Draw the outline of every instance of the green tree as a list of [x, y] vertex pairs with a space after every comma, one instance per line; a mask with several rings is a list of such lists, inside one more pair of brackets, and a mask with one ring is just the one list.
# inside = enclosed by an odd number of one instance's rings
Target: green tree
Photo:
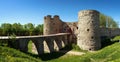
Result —
[[0, 26], [0, 35], [4, 35], [2, 33], [3, 31]]
[[4, 35], [11, 35], [12, 33], [12, 27], [11, 29], [12, 25], [8, 23], [3, 23], [1, 26], [3, 36]]
[[116, 21], [112, 19], [112, 17], [104, 15], [105, 14], [100, 14], [100, 25], [101, 27], [114, 28], [118, 28], [118, 26], [117, 22], [114, 22]]
[[24, 27], [28, 32], [29, 30], [29, 35], [33, 35], [34, 28], [35, 28], [33, 24], [31, 23], [27, 23], [29, 24], [25, 24]]
[[10, 35], [22, 36], [26, 35], [24, 36], [33, 35], [42, 35], [43, 33], [43, 24], [40, 24], [35, 27], [36, 26], [31, 23], [27, 23], [29, 24], [22, 25], [19, 23], [10, 24], [8, 23], [3, 23], [0, 27], [0, 35], [4, 36], [3, 35], [5, 36]]
[[40, 25], [40, 24], [36, 26], [34, 30], [34, 33], [38, 35], [42, 35], [43, 33], [43, 24]]
[[15, 23], [12, 25], [13, 31], [13, 33], [16, 35], [22, 35], [23, 31], [23, 26], [19, 23]]

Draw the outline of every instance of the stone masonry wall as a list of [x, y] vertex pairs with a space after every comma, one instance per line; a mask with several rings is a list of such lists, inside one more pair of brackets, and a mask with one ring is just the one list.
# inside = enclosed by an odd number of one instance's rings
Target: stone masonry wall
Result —
[[99, 36], [106, 36], [110, 38], [116, 36], [120, 35], [120, 29], [118, 28], [100, 28], [100, 31], [101, 35]]
[[99, 14], [99, 12], [95, 10], [82, 10], [84, 11], [80, 11], [78, 15], [78, 20], [80, 21], [76, 22], [66, 22], [60, 21], [62, 20], [58, 17], [60, 16], [55, 15], [53, 18], [49, 15], [44, 17], [44, 35], [54, 34], [61, 33], [69, 33], [71, 34], [69, 38], [70, 38], [69, 41], [69, 43], [76, 43], [81, 49], [86, 50], [96, 50], [101, 48], [101, 41], [100, 39], [102, 36], [105, 37], [103, 36], [107, 37], [105, 36], [109, 37], [113, 37], [117, 35], [120, 35], [120, 29], [114, 28], [116, 29], [108, 28], [104, 28], [100, 27]]
[[78, 23], [78, 33], [79, 31], [77, 38], [77, 44], [81, 49], [86, 50], [97, 50], [101, 48], [100, 36], [99, 31], [100, 31], [100, 27], [98, 26], [100, 26], [99, 19], [99, 12], [98, 12], [94, 10], [82, 10], [84, 11], [80, 11], [78, 15], [79, 20]]
[[59, 16], [55, 15], [52, 19], [51, 15], [47, 15], [49, 16], [45, 16], [44, 19], [44, 35], [54, 34], [59, 33], [60, 33], [60, 29], [62, 29], [61, 25], [62, 27], [62, 22], [59, 18]]
[[77, 28], [78, 30], [77, 23], [79, 22], [64, 22], [60, 20], [62, 19], [58, 18], [60, 17], [56, 15], [52, 18], [49, 14], [48, 16], [45, 16], [44, 19], [44, 35], [54, 34], [61, 33], [71, 33], [70, 40], [71, 38], [70, 43], [76, 43], [77, 35], [77, 30], [78, 32]]
[[77, 39], [78, 29], [78, 22], [63, 22], [63, 26], [62, 24], [63, 28], [62, 30], [64, 34], [65, 33], [71, 33], [71, 36], [70, 41], [71, 39], [70, 43], [76, 43]]

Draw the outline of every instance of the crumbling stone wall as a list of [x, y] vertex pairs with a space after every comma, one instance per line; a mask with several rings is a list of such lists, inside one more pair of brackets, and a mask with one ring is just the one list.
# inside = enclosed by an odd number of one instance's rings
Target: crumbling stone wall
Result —
[[99, 12], [94, 10], [82, 10], [84, 11], [80, 11], [78, 15], [78, 20], [79, 18], [78, 25], [78, 33], [77, 40], [77, 44], [81, 49], [86, 50], [96, 50], [101, 48], [100, 36], [99, 32], [100, 28], [99, 25], [100, 27], [99, 18]]
[[44, 19], [44, 35], [54, 34], [62, 32], [60, 30], [62, 29], [61, 25], [62, 27], [62, 22], [59, 18], [59, 16], [55, 15], [52, 19], [51, 15], [47, 15], [49, 16], [45, 16]]
[[62, 24], [63, 28], [62, 30], [64, 34], [65, 33], [71, 33], [70, 38], [71, 42], [70, 40], [70, 43], [75, 43], [76, 45], [77, 41], [76, 43], [77, 39], [78, 29], [78, 22], [63, 22], [63, 26]]
[[79, 22], [66, 22], [60, 21], [62, 20], [58, 17], [60, 16], [55, 15], [52, 19], [51, 15], [47, 15], [49, 16], [45, 16], [44, 19], [44, 35], [54, 34], [61, 33], [71, 33], [70, 37], [70, 41], [68, 42], [72, 43], [76, 43], [77, 35], [77, 28], [78, 30], [77, 23]]

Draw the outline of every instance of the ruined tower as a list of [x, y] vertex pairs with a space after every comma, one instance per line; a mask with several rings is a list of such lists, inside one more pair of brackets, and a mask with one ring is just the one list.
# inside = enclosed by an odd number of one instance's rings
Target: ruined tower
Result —
[[55, 34], [60, 33], [60, 30], [62, 29], [61, 25], [62, 27], [62, 22], [59, 18], [59, 16], [55, 15], [52, 19], [51, 15], [48, 15], [44, 17], [44, 35]]
[[43, 30], [44, 34], [43, 32], [44, 35], [52, 33], [51, 32], [51, 24], [52, 20], [51, 15], [48, 15], [44, 17], [44, 32]]
[[99, 17], [99, 12], [95, 10], [83, 10], [79, 12], [78, 15], [78, 20], [79, 18], [78, 25], [78, 33], [77, 40], [77, 44], [81, 49], [86, 50], [97, 50], [101, 48], [100, 35], [99, 30], [100, 32], [100, 29], [99, 24], [100, 26]]

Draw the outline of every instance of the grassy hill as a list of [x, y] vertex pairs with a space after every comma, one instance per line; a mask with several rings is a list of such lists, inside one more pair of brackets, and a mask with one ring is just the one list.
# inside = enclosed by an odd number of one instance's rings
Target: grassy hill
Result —
[[5, 47], [0, 46], [0, 62], [41, 62], [41, 60], [35, 58], [30, 56], [29, 55], [19, 51], [11, 48]]
[[86, 55], [79, 56], [75, 56], [71, 55], [63, 56], [57, 59], [52, 60], [49, 62], [120, 62], [120, 43], [116, 43], [112, 45], [111, 45], [100, 50], [95, 52], [89, 53], [91, 52], [84, 54]]
[[[86, 53], [85, 55], [79, 56], [65, 54], [59, 53], [55, 53], [57, 52], [49, 54], [45, 54], [41, 56], [37, 56], [36, 54], [36, 56], [23, 53], [17, 50], [11, 48], [5, 47], [0, 46], [0, 62], [43, 62], [41, 61], [46, 62], [120, 62], [120, 43], [118, 42], [116, 43], [115, 43], [104, 48], [98, 51], [94, 52], [91, 53], [91, 52]], [[38, 58], [35, 58], [36, 57]]]

